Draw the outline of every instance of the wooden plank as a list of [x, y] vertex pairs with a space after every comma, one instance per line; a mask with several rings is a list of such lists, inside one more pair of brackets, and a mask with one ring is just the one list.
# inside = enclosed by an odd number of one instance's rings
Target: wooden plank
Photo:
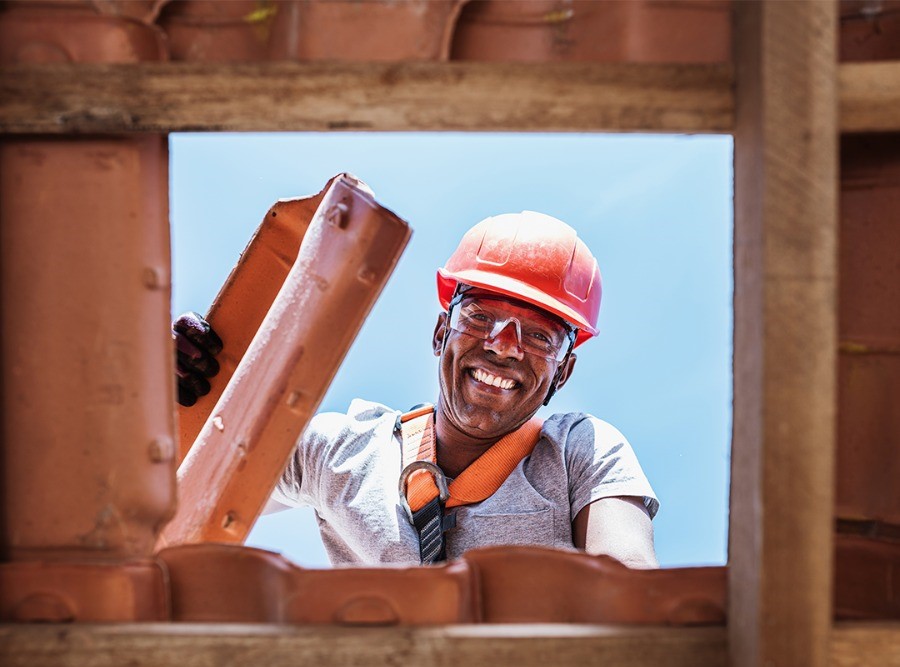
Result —
[[[114, 624], [102, 625], [67, 624], [63, 625], [0, 625], [0, 663], [8, 667], [72, 666], [165, 665], [192, 667], [196, 665], [239, 666], [250, 664], [280, 665], [395, 664], [397, 655], [408, 656], [407, 663], [455, 667], [464, 659], [479, 664], [487, 654], [494, 665], [513, 664], [520, 666], [606, 664], [627, 666], [650, 665], [713, 667], [727, 665], [725, 628], [638, 628], [566, 625], [502, 625], [439, 627], [426, 629], [392, 628], [355, 629], [296, 627], [279, 625]], [[890, 667], [900, 665], [900, 624], [878, 623], [840, 623], [833, 629], [830, 645], [830, 667]]]
[[730, 523], [729, 614], [730, 650], [734, 666], [768, 665], [813, 667], [827, 664], [831, 622], [833, 470], [836, 438], [835, 428], [837, 324], [836, 320], [837, 152], [835, 52], [836, 2], [736, 2], [735, 32], [736, 118], [735, 143], [735, 286], [734, 420]]
[[169, 665], [180, 667], [265, 665], [271, 667], [305, 665], [394, 665], [402, 660], [402, 664], [441, 667], [475, 664], [512, 665], [517, 667], [578, 666], [589, 664], [607, 664], [622, 667], [726, 667], [726, 630], [722, 628], [654, 628], [563, 625], [511, 625], [447, 626], [432, 628], [366, 628], [302, 627], [263, 625], [124, 624], [114, 625], [0, 625], [0, 663], [7, 667], [85, 667], [117, 667], [124, 664], [134, 667]]
[[136, 65], [66, 65], [0, 67], [0, 133], [33, 133], [221, 131], [338, 131], [428, 130], [730, 132], [733, 123], [730, 66], [724, 65], [446, 63], [280, 63], [233, 64], [151, 63]]
[[900, 623], [842, 623], [836, 625], [832, 633], [831, 644], [831, 667], [900, 667]]
[[840, 125], [842, 132], [900, 131], [900, 61], [886, 61], [867, 63], [847, 63], [839, 67], [840, 105]]
[[[328, 64], [267, 63], [243, 64], [159, 63], [136, 65], [0, 66], [0, 133], [55, 133], [145, 131], [220, 131], [423, 130], [732, 132], [733, 128], [732, 68], [725, 65], [693, 65], [599, 64], [595, 65], [472, 63]], [[875, 62], [840, 64], [840, 127], [843, 132], [900, 131], [900, 62]]]

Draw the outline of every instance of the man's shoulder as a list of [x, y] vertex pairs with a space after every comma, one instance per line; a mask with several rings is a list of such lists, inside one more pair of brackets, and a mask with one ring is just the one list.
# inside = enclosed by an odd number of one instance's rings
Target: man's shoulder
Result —
[[625, 437], [615, 426], [604, 420], [587, 413], [579, 412], [570, 412], [566, 413], [555, 413], [545, 420], [542, 429], [542, 433], [548, 440], [562, 448], [584, 447], [591, 448], [607, 448], [626, 441]]
[[339, 439], [352, 435], [359, 435], [376, 429], [386, 421], [394, 422], [400, 413], [382, 404], [361, 399], [353, 399], [345, 413], [337, 412], [320, 412], [311, 419], [306, 431], [306, 437], [330, 440]]
[[357, 431], [363, 431], [374, 427], [386, 419], [395, 419], [400, 413], [396, 410], [379, 403], [357, 398], [352, 400], [346, 412], [327, 411], [318, 413], [311, 419], [307, 430], [323, 434], [336, 433], [346, 430]]
[[543, 431], [555, 435], [567, 436], [572, 433], [578, 433], [597, 430], [616, 429], [611, 424], [591, 414], [582, 412], [553, 413], [544, 420]]

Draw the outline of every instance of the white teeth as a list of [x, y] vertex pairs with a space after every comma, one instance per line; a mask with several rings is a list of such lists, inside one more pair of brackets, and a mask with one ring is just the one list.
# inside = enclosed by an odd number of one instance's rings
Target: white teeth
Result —
[[515, 386], [515, 381], [510, 379], [502, 378], [498, 376], [495, 376], [481, 369], [475, 369], [473, 375], [476, 380], [483, 383], [506, 390], [511, 389]]

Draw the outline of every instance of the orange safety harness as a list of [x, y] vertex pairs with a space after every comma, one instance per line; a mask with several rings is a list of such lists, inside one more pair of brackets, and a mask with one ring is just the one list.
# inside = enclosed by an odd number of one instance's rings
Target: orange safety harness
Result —
[[445, 532], [455, 526], [455, 515], [444, 516], [444, 509], [480, 502], [492, 496], [522, 460], [532, 452], [539, 439], [543, 421], [538, 418], [533, 418], [495, 443], [448, 485], [445, 476], [436, 463], [436, 439], [434, 429], [434, 406], [428, 404], [401, 415], [399, 419], [402, 449], [402, 470], [399, 482], [400, 499], [409, 519], [419, 535], [421, 563], [426, 564], [444, 560], [446, 556]]

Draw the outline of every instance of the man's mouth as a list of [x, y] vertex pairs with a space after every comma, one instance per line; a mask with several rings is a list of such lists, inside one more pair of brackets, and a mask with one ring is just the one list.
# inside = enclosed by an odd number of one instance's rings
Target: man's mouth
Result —
[[515, 380], [490, 373], [480, 368], [476, 368], [469, 371], [470, 376], [478, 382], [483, 384], [506, 390], [514, 389], [519, 383]]

